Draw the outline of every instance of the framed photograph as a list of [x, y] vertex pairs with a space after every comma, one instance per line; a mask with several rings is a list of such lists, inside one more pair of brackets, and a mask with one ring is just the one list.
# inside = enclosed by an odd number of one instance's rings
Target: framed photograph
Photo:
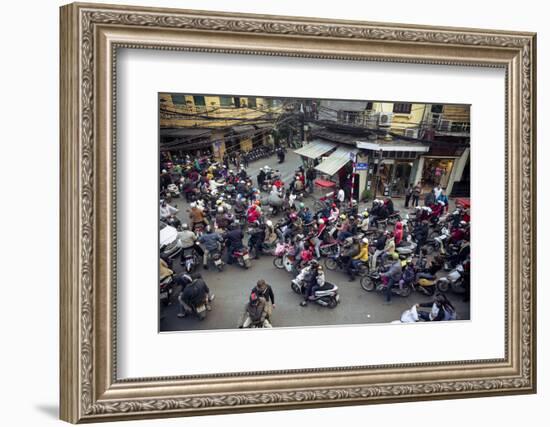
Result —
[[61, 419], [74, 423], [514, 394], [536, 393], [536, 143], [536, 34], [515, 32], [88, 4], [73, 4], [61, 7], [61, 220], [60, 347]]

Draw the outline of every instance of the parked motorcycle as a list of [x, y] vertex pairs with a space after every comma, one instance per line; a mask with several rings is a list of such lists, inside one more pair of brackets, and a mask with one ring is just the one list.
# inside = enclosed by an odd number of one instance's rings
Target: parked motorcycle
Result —
[[273, 264], [276, 268], [280, 269], [284, 269], [290, 273], [294, 273], [294, 265], [296, 260], [295, 255], [296, 257], [294, 246], [288, 243], [280, 244], [280, 243], [276, 245], [275, 253], [275, 257], [273, 260]]
[[[329, 270], [333, 271], [335, 270], [346, 271], [346, 266], [342, 260], [339, 248], [335, 254], [329, 254], [325, 260], [325, 267]], [[363, 262], [356, 267], [352, 267], [352, 271], [354, 275], [360, 277], [364, 276], [369, 272], [369, 268], [367, 263]]]
[[[313, 296], [309, 301], [314, 302], [324, 307], [334, 308], [338, 305], [340, 301], [340, 297], [338, 293], [338, 287], [335, 285], [325, 281], [325, 284], [317, 290], [315, 292]], [[291, 282], [291, 287], [294, 292], [300, 295], [305, 295], [307, 289], [304, 284], [305, 283], [294, 278]]]
[[[383, 277], [379, 271], [370, 272], [361, 278], [360, 282], [362, 289], [368, 292], [376, 291], [381, 293], [386, 291], [387, 284], [387, 280]], [[404, 297], [409, 297], [412, 291], [412, 287], [408, 283], [403, 283], [401, 290], [398, 282], [393, 285], [391, 290], [392, 294]]]
[[251, 267], [251, 261], [249, 251], [244, 247], [242, 247], [242, 248], [234, 250], [232, 254], [233, 258], [237, 260], [238, 265], [245, 269], [247, 269]]
[[[191, 313], [193, 314], [201, 321], [205, 319], [207, 315], [207, 305], [206, 301], [203, 301], [197, 304], [188, 304], [188, 305], [191, 309]], [[182, 294], [181, 292], [178, 296], [178, 301], [179, 299], [180, 304], [183, 304], [182, 298]]]
[[175, 184], [169, 184], [166, 189], [166, 194], [169, 195], [170, 198], [179, 198], [180, 196], [180, 191], [177, 185]]
[[198, 265], [199, 261], [198, 257], [193, 247], [189, 248], [184, 248], [183, 250], [182, 259], [181, 263], [187, 273], [191, 273], [195, 271]]
[[462, 264], [459, 264], [446, 276], [438, 279], [436, 283], [437, 289], [441, 292], [445, 293], [451, 290], [455, 293], [462, 294], [466, 292], [466, 289], [464, 285], [464, 268]]
[[220, 273], [221, 272], [222, 272], [225, 264], [222, 259], [222, 255], [220, 250], [215, 250], [217, 251], [210, 251], [208, 255], [209, 261], [211, 261]]
[[160, 302], [163, 306], [169, 305], [171, 296], [173, 292], [174, 288], [174, 281], [172, 275], [166, 277], [160, 281], [160, 288], [159, 292]]

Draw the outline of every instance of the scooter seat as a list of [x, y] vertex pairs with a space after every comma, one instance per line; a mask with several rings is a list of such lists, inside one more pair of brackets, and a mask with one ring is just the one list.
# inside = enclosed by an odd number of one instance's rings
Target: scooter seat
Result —
[[413, 248], [411, 247], [397, 247], [396, 250], [399, 254], [410, 254], [413, 252]]
[[435, 278], [435, 276], [431, 274], [427, 273], [418, 273], [417, 278], [420, 279], [425, 278], [423, 279], [434, 280]]
[[334, 288], [334, 285], [329, 283], [325, 283], [322, 287], [318, 288], [317, 291], [328, 291]]

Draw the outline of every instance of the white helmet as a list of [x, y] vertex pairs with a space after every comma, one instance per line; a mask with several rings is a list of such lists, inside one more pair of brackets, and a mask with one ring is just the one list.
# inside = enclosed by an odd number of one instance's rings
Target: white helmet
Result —
[[181, 226], [183, 230], [187, 230], [188, 228], [188, 224], [184, 223], [185, 224], [181, 224], [183, 225]]
[[318, 224], [321, 225], [323, 225], [325, 222], [322, 218], [318, 220]]
[[220, 206], [217, 208], [217, 212], [219, 213], [223, 213], [224, 210], [222, 206]]
[[429, 207], [427, 207], [426, 210], [428, 213], [432, 213], [432, 209]]
[[164, 169], [162, 171], [163, 174], [167, 173], [167, 171], [168, 170]]
[[273, 225], [272, 221], [271, 220], [267, 220], [266, 223], [266, 224], [268, 227], [272, 227]]
[[190, 202], [190, 207], [193, 208], [194, 208], [198, 205], [194, 202], [192, 202], [191, 204]]
[[361, 241], [363, 244], [367, 244], [369, 243], [368, 238], [364, 237], [364, 239], [363, 237]]

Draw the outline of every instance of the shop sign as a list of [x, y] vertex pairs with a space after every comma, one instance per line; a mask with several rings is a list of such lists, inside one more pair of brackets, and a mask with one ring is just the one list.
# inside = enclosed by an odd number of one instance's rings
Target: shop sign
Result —
[[355, 168], [358, 171], [364, 170], [368, 170], [368, 163], [356, 163]]

